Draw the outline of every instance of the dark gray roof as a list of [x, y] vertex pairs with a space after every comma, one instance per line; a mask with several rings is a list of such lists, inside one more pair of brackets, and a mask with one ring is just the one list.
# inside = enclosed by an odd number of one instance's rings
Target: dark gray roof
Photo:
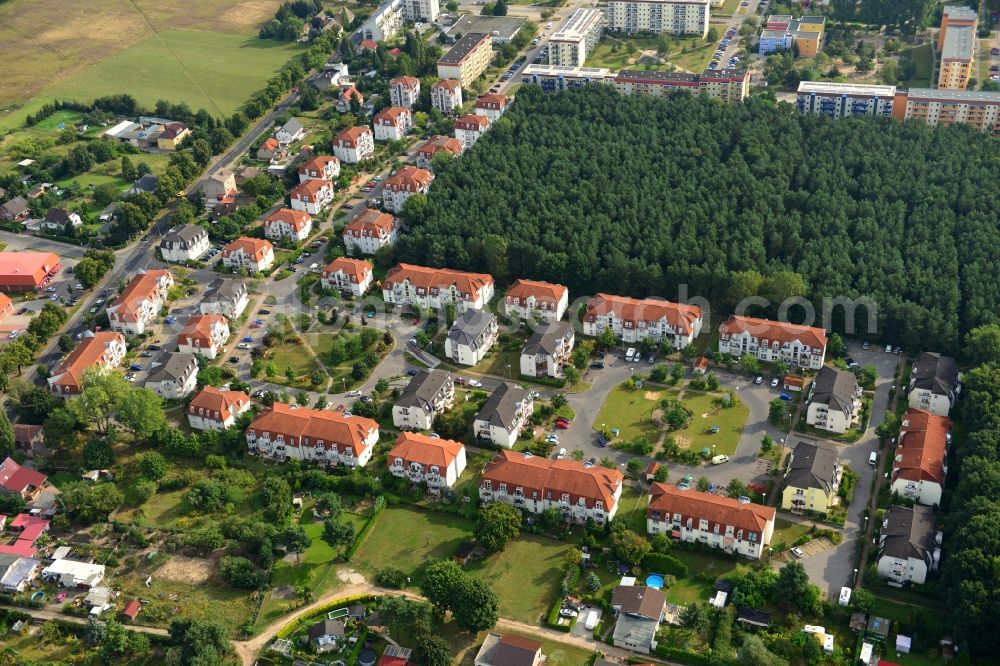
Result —
[[3, 204], [2, 208], [10, 213], [14, 215], [19, 215], [28, 210], [28, 202], [22, 196], [17, 196]]
[[952, 396], [957, 383], [957, 367], [954, 359], [935, 352], [922, 352], [913, 367], [910, 390], [917, 389], [928, 390], [937, 395]]
[[484, 39], [491, 39], [490, 35], [472, 32], [465, 35], [442, 57], [438, 60], [438, 64], [453, 65], [459, 65]]
[[511, 384], [505, 382], [500, 385], [489, 398], [476, 416], [476, 420], [486, 421], [492, 425], [507, 428], [513, 422], [520, 405], [527, 397], [528, 391], [518, 388]]
[[154, 193], [158, 187], [158, 178], [150, 174], [145, 174], [137, 181], [133, 189], [138, 192], [145, 192]]
[[457, 319], [448, 333], [448, 338], [457, 344], [462, 344], [475, 347], [477, 343], [477, 339], [492, 326], [495, 321], [495, 316], [491, 313], [470, 308], [464, 312], [462, 316]]
[[825, 365], [819, 372], [814, 382], [812, 401], [819, 404], [828, 405], [830, 409], [835, 409], [847, 413], [851, 413], [857, 389], [857, 381], [855, 375], [850, 372], [838, 370]]
[[891, 506], [886, 515], [880, 534], [881, 545], [880, 554], [904, 560], [911, 558], [929, 561], [936, 546], [935, 539], [935, 519], [932, 507], [919, 505], [910, 508], [901, 506]]
[[48, 222], [65, 225], [69, 220], [69, 212], [64, 208], [55, 207], [48, 210], [45, 219]]
[[345, 634], [345, 627], [344, 622], [337, 620], [331, 620], [327, 619], [310, 626], [307, 632], [310, 640], [314, 641], [323, 636], [343, 637]]
[[160, 246], [164, 248], [171, 248], [178, 247], [181, 249], [187, 249], [195, 243], [200, 237], [207, 237], [208, 233], [204, 228], [193, 224], [186, 224], [167, 233], [161, 242]]
[[786, 481], [786, 486], [798, 488], [818, 488], [827, 493], [831, 491], [835, 475], [835, 469], [838, 459], [837, 450], [832, 446], [818, 443], [814, 441], [802, 439], [793, 448], [792, 459]]
[[210, 302], [220, 300], [233, 301], [237, 299], [248, 290], [246, 283], [241, 280], [224, 278], [217, 278], [210, 283], [207, 288], [204, 295], [203, 300]]
[[396, 401], [394, 405], [410, 408], [420, 408], [426, 411], [430, 411], [431, 403], [438, 394], [452, 379], [448, 372], [439, 370], [422, 370], [412, 378]]
[[302, 123], [295, 118], [292, 118], [285, 123], [281, 128], [290, 134], [294, 135], [302, 131], [303, 131], [304, 127]]
[[504, 635], [499, 640], [493, 660], [493, 666], [533, 666], [538, 652], [541, 648], [541, 642], [532, 639], [516, 635]]
[[737, 621], [754, 626], [761, 627], [768, 627], [770, 623], [770, 614], [764, 611], [742, 606], [737, 606]]
[[171, 380], [181, 382], [192, 372], [197, 372], [198, 365], [196, 357], [192, 354], [169, 352], [163, 352], [153, 360], [150, 371], [145, 383], [167, 381]]
[[572, 327], [570, 323], [561, 321], [545, 324], [537, 327], [522, 349], [522, 354], [535, 355], [541, 354], [554, 355], [559, 341], [572, 334]]

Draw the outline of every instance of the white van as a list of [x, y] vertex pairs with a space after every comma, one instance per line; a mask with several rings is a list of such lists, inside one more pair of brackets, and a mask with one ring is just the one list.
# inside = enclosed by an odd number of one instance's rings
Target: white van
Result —
[[565, 458], [566, 456], [566, 449], [564, 448], [560, 448], [557, 454], [557, 459], [561, 460]]
[[713, 465], [717, 465], [725, 463], [729, 461], [729, 456], [722, 454], [712, 457], [711, 461]]
[[869, 460], [869, 464], [872, 466], [876, 466], [877, 462], [878, 456], [877, 452], [874, 451], [870, 453]]
[[628, 362], [632, 362], [636, 356], [637, 350], [634, 348], [629, 348], [626, 352], [625, 359]]

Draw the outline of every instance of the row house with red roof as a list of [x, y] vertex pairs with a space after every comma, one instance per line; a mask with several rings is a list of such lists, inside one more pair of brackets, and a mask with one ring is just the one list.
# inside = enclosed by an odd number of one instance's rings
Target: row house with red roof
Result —
[[322, 155], [317, 155], [308, 159], [300, 165], [298, 170], [299, 182], [303, 183], [309, 180], [324, 180], [331, 181], [340, 175], [340, 161], [336, 156]]
[[483, 309], [494, 296], [494, 281], [491, 275], [460, 271], [444, 268], [433, 268], [401, 263], [389, 271], [382, 283], [383, 298], [386, 303], [409, 305], [414, 304], [424, 309], [441, 309], [450, 304], [454, 304], [459, 314], [469, 309]]
[[207, 385], [203, 390], [196, 395], [188, 405], [187, 416], [190, 427], [196, 430], [209, 430], [220, 431], [233, 425], [237, 417], [251, 408], [251, 402], [249, 396], [242, 391], [224, 390]]
[[673, 485], [652, 483], [647, 514], [647, 532], [651, 535], [664, 534], [678, 541], [703, 544], [757, 560], [771, 541], [774, 529], [776, 509], [746, 501], [693, 490], [683, 490]]
[[235, 270], [246, 269], [251, 273], [259, 273], [268, 269], [273, 263], [274, 259], [273, 246], [269, 241], [247, 237], [241, 237], [223, 247], [221, 254], [223, 263], [227, 268]]
[[111, 331], [99, 331], [91, 337], [84, 337], [47, 379], [49, 389], [54, 395], [65, 398], [78, 396], [82, 390], [84, 372], [89, 368], [112, 368], [120, 365], [127, 351], [125, 338], [122, 334]]
[[398, 141], [404, 138], [412, 126], [412, 113], [408, 108], [397, 106], [391, 106], [376, 114], [373, 119], [374, 137], [375, 141]]
[[466, 466], [466, 454], [464, 446], [460, 443], [449, 439], [435, 438], [417, 433], [402, 432], [397, 439], [394, 447], [388, 454], [386, 460], [390, 472], [395, 476], [408, 479], [413, 483], [425, 483], [429, 489], [433, 491], [453, 487]]
[[382, 246], [395, 244], [398, 234], [398, 228], [395, 219], [392, 215], [373, 208], [367, 208], [361, 212], [349, 223], [345, 227], [342, 234], [348, 255], [361, 254], [375, 254]]
[[350, 293], [357, 298], [363, 296], [373, 283], [373, 275], [372, 264], [368, 261], [344, 257], [339, 257], [325, 267], [322, 272], [321, 281], [323, 288]]
[[332, 202], [334, 195], [334, 187], [332, 182], [327, 180], [307, 180], [294, 188], [290, 195], [291, 210], [304, 212], [310, 215], [318, 215], [325, 206]]
[[333, 141], [333, 153], [341, 162], [355, 164], [363, 161], [372, 157], [374, 153], [374, 137], [371, 129], [367, 127], [349, 127], [337, 134]]
[[209, 359], [214, 359], [220, 353], [230, 335], [228, 320], [223, 316], [215, 314], [199, 315], [190, 317], [178, 336], [178, 352], [186, 354], [199, 354]]
[[588, 302], [583, 321], [583, 331], [585, 335], [598, 337], [609, 327], [617, 338], [627, 343], [638, 342], [649, 338], [657, 342], [667, 342], [676, 349], [687, 348], [700, 333], [703, 323], [702, 309], [698, 305], [681, 304], [659, 299], [648, 298], [640, 300], [627, 297], [598, 293]]
[[[297, 209], [281, 208], [265, 218], [264, 223], [264, 234], [268, 239], [279, 242], [285, 240], [296, 243], [306, 239], [312, 231], [312, 216], [305, 209]], [[307, 181], [311, 183], [325, 183], [329, 181]], [[305, 187], [308, 183], [304, 183], [298, 187]]]
[[390, 80], [389, 85], [390, 98], [392, 107], [403, 107], [410, 109], [418, 103], [421, 89], [420, 82], [418, 78], [410, 76], [400, 76]]
[[535, 319], [550, 323], [562, 319], [568, 306], [568, 290], [565, 286], [542, 281], [519, 279], [513, 283], [504, 296], [504, 312], [508, 318], [526, 320]]
[[134, 277], [113, 304], [106, 309], [112, 330], [127, 335], [140, 335], [145, 331], [147, 326], [153, 322], [166, 302], [168, 289], [175, 284], [172, 274], [166, 270], [151, 270]]
[[480, 477], [479, 494], [481, 502], [503, 501], [534, 514], [540, 514], [550, 508], [557, 508], [566, 519], [579, 523], [590, 519], [600, 524], [612, 519], [617, 513], [624, 477], [620, 471], [599, 466], [585, 467], [583, 463], [567, 459], [557, 460], [511, 451], [501, 451], [483, 470]]
[[379, 434], [377, 421], [357, 416], [345, 416], [343, 413], [275, 403], [271, 409], [257, 416], [251, 423], [246, 432], [246, 439], [250, 453], [279, 461], [290, 459], [315, 462], [327, 465], [364, 466], [371, 458], [374, 445], [378, 442]]
[[399, 168], [395, 173], [385, 180], [383, 191], [384, 204], [387, 209], [396, 213], [401, 213], [406, 201], [415, 194], [427, 194], [434, 177], [431, 171], [413, 166], [409, 165]]
[[903, 415], [897, 444], [892, 463], [891, 492], [907, 499], [929, 506], [940, 506], [947, 471], [947, 449], [951, 439], [952, 422], [947, 417], [936, 415], [924, 410], [910, 409]]
[[781, 360], [789, 365], [818, 370], [823, 367], [827, 341], [826, 332], [820, 328], [750, 317], [732, 315], [719, 326], [719, 352], [739, 358], [746, 354], [750, 354], [762, 361], [773, 363]]

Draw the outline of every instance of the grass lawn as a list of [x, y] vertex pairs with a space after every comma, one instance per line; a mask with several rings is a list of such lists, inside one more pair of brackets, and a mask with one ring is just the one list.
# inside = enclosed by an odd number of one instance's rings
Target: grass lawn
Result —
[[489, 355], [489, 356], [478, 364], [469, 369], [470, 372], [508, 378], [512, 381], [517, 381], [520, 377], [520, 351], [499, 351], [495, 349]]
[[670, 62], [680, 68], [691, 72], [699, 74], [704, 71], [710, 61], [715, 49], [715, 44], [705, 44], [694, 48], [690, 48], [686, 53], [680, 53], [669, 57]]
[[946, 663], [938, 650], [934, 649], [931, 653], [922, 653], [913, 652], [908, 654], [897, 652], [893, 641], [885, 643], [885, 652], [882, 656], [887, 660], [902, 666], [940, 666]]
[[[741, 403], [729, 408], [716, 410], [711, 416], [702, 417], [718, 408], [712, 402], [718, 396], [714, 394], [693, 392], [689, 388], [682, 401], [692, 412], [691, 420], [686, 427], [672, 433], [683, 447], [681, 437], [687, 442], [687, 448], [696, 451], [714, 446], [716, 454], [732, 455], [735, 451], [749, 414], [748, 408]], [[711, 433], [711, 426], [719, 426], [719, 432]]]
[[809, 527], [805, 525], [784, 520], [780, 518], [776, 520], [772, 543], [784, 543], [787, 547], [791, 547], [796, 540], [809, 532]]
[[318, 361], [302, 349], [300, 345], [287, 343], [270, 348], [267, 354], [267, 362], [273, 362], [277, 367], [280, 379], [284, 379], [285, 368], [290, 367], [297, 376], [307, 375], [320, 367]]
[[645, 535], [647, 525], [646, 521], [647, 517], [648, 497], [644, 494], [640, 494], [631, 483], [627, 482], [623, 487], [622, 494], [619, 500], [619, 509], [616, 515], [621, 517], [627, 526], [638, 534]]
[[43, 90], [40, 96], [50, 98], [89, 100], [99, 96], [126, 92], [137, 98], [139, 103], [151, 107], [158, 99], [167, 99], [174, 103], [185, 102], [194, 109], [204, 108], [215, 115], [228, 115], [235, 110], [295, 53], [302, 49], [299, 45], [247, 36], [204, 31], [166, 30], [136, 43], [81, 72]]
[[688, 568], [690, 574], [707, 574], [719, 578], [735, 572], [745, 566], [731, 560], [701, 552], [679, 548], [674, 548], [670, 554], [682, 561]]
[[668, 603], [686, 605], [696, 602], [706, 602], [710, 597], [714, 587], [712, 584], [702, 582], [689, 578], [680, 579], [672, 586], [666, 590], [666, 596]]
[[931, 83], [930, 79], [933, 67], [933, 57], [931, 43], [926, 43], [900, 52], [901, 59], [906, 58], [913, 60], [916, 64], [916, 69], [913, 77], [905, 81], [906, 87], [930, 87]]
[[[586, 666], [593, 663], [594, 653], [578, 647], [559, 642], [548, 640], [541, 636], [517, 631], [504, 631], [504, 635], [513, 634], [541, 641], [546, 666]], [[483, 632], [477, 636], [473, 636], [455, 627], [453, 622], [447, 622], [439, 633], [448, 643], [455, 658], [453, 662], [456, 666], [473, 666], [479, 648], [489, 632]]]
[[660, 430], [651, 420], [652, 413], [657, 406], [656, 399], [646, 399], [646, 390], [631, 390], [619, 385], [610, 392], [593, 426], [597, 429], [604, 427], [608, 429], [619, 428], [619, 439], [630, 440], [642, 436], [653, 442], [657, 441]]
[[589, 67], [603, 67], [614, 71], [634, 66], [642, 54], [643, 49], [656, 49], [656, 40], [648, 38], [622, 38], [611, 36], [605, 36], [587, 59], [585, 65]]
[[[193, 507], [184, 500], [184, 495], [189, 491], [188, 487], [174, 491], [157, 493], [148, 501], [141, 506], [145, 513], [145, 523], [160, 529], [176, 527], [178, 520], [189, 516]], [[124, 510], [119, 514], [123, 520], [132, 520], [133, 510]]]
[[[736, 12], [740, 4], [741, 0], [725, 0], [722, 6], [717, 9], [713, 9], [712, 14], [714, 16], [728, 15], [731, 16]], [[726, 30], [720, 28], [720, 34], [724, 34]]]

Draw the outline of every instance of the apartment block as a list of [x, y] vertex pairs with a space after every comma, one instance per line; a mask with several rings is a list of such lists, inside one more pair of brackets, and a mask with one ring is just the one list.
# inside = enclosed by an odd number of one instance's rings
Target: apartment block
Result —
[[947, 90], [965, 90], [973, 73], [974, 57], [977, 42], [975, 28], [968, 26], [951, 26], [946, 30], [939, 67], [938, 89]]
[[395, 219], [392, 215], [373, 208], [367, 208], [356, 216], [343, 230], [343, 237], [347, 253], [352, 255], [358, 252], [365, 254], [375, 254], [382, 246], [394, 243], [397, 237], [397, 227]]
[[657, 97], [664, 97], [677, 90], [687, 90], [693, 93], [700, 93], [729, 102], [742, 102], [749, 94], [750, 71], [739, 69], [723, 69], [721, 70], [707, 70], [701, 74], [692, 73], [634, 70], [622, 70], [614, 77], [613, 82], [618, 93], [629, 95], [643, 95]]
[[944, 5], [942, 13], [942, 21], [938, 35], [937, 48], [939, 51], [943, 49], [946, 35], [949, 28], [958, 27], [971, 27], [975, 32], [978, 27], [978, 15], [975, 9], [965, 6], [952, 6]]
[[362, 24], [361, 31], [363, 39], [372, 40], [377, 42], [391, 39], [401, 30], [404, 18], [404, 0], [388, 0], [379, 6], [371, 16]]
[[579, 9], [572, 13], [556, 33], [552, 35], [548, 42], [549, 52], [549, 65], [556, 65], [580, 67], [584, 65], [586, 59], [599, 42], [605, 22], [605, 15], [600, 9]]
[[461, 313], [468, 309], [483, 309], [492, 298], [494, 293], [494, 281], [491, 275], [467, 272], [443, 268], [432, 268], [402, 263], [389, 270], [382, 284], [384, 302], [395, 304], [415, 304], [422, 308], [439, 309], [449, 304], [455, 304], [457, 312]]
[[819, 370], [823, 365], [827, 341], [826, 334], [823, 329], [751, 317], [732, 315], [719, 326], [719, 353], [740, 357], [746, 354], [752, 354], [762, 361], [769, 362], [783, 361], [789, 365]]
[[710, 13], [710, 0], [609, 0], [606, 9], [606, 20], [607, 28], [612, 31], [629, 33], [648, 32], [659, 34], [666, 33], [677, 35], [695, 35], [703, 38], [707, 37]]
[[610, 328], [618, 338], [628, 343], [651, 338], [657, 342], [665, 341], [678, 350], [690, 345], [699, 334], [703, 325], [702, 312], [700, 306], [683, 304], [651, 298], [641, 300], [598, 293], [588, 302], [583, 321], [583, 331], [585, 335], [596, 337], [601, 335], [606, 328]]
[[796, 19], [788, 15], [770, 15], [760, 36], [759, 53], [766, 54], [784, 50], [790, 50], [797, 45], [799, 57], [813, 57], [821, 50], [825, 27], [825, 18], [821, 16], [806, 16]]
[[435, 22], [439, 14], [439, 0], [403, 0], [403, 11], [405, 20], [413, 22]]
[[287, 459], [316, 462], [328, 465], [363, 466], [369, 461], [379, 437], [378, 423], [371, 419], [355, 416], [347, 416], [338, 412], [300, 407], [294, 409], [282, 403], [275, 403], [271, 409], [260, 414], [252, 421], [246, 432], [249, 453], [282, 462]]
[[541, 65], [531, 64], [521, 71], [521, 83], [538, 85], [548, 92], [557, 92], [594, 83], [607, 83], [613, 80], [609, 69], [603, 68], [567, 66], [557, 65]]
[[389, 86], [391, 105], [394, 107], [404, 107], [408, 109], [412, 108], [419, 100], [420, 90], [420, 81], [416, 77], [408, 76], [400, 76], [391, 80]]
[[467, 150], [471, 148], [486, 131], [489, 127], [490, 123], [489, 119], [484, 115], [470, 114], [465, 114], [456, 119], [455, 124], [455, 138], [462, 143], [463, 150]]
[[968, 125], [979, 131], [996, 136], [1000, 136], [1000, 92], [914, 88], [897, 93], [893, 108], [893, 117], [902, 120], [915, 120], [933, 126], [942, 125], [963, 124]]
[[796, 102], [798, 110], [803, 113], [834, 118], [865, 116], [892, 117], [893, 113], [893, 106], [897, 93], [896, 86], [844, 83], [801, 81], [798, 87]]
[[488, 67], [492, 58], [492, 35], [479, 33], [469, 33], [462, 37], [437, 63], [437, 71], [440, 79], [458, 79], [464, 89], [470, 87]]
[[456, 79], [442, 79], [433, 84], [431, 90], [431, 106], [443, 114], [450, 115], [463, 104], [463, 96], [461, 82]]

